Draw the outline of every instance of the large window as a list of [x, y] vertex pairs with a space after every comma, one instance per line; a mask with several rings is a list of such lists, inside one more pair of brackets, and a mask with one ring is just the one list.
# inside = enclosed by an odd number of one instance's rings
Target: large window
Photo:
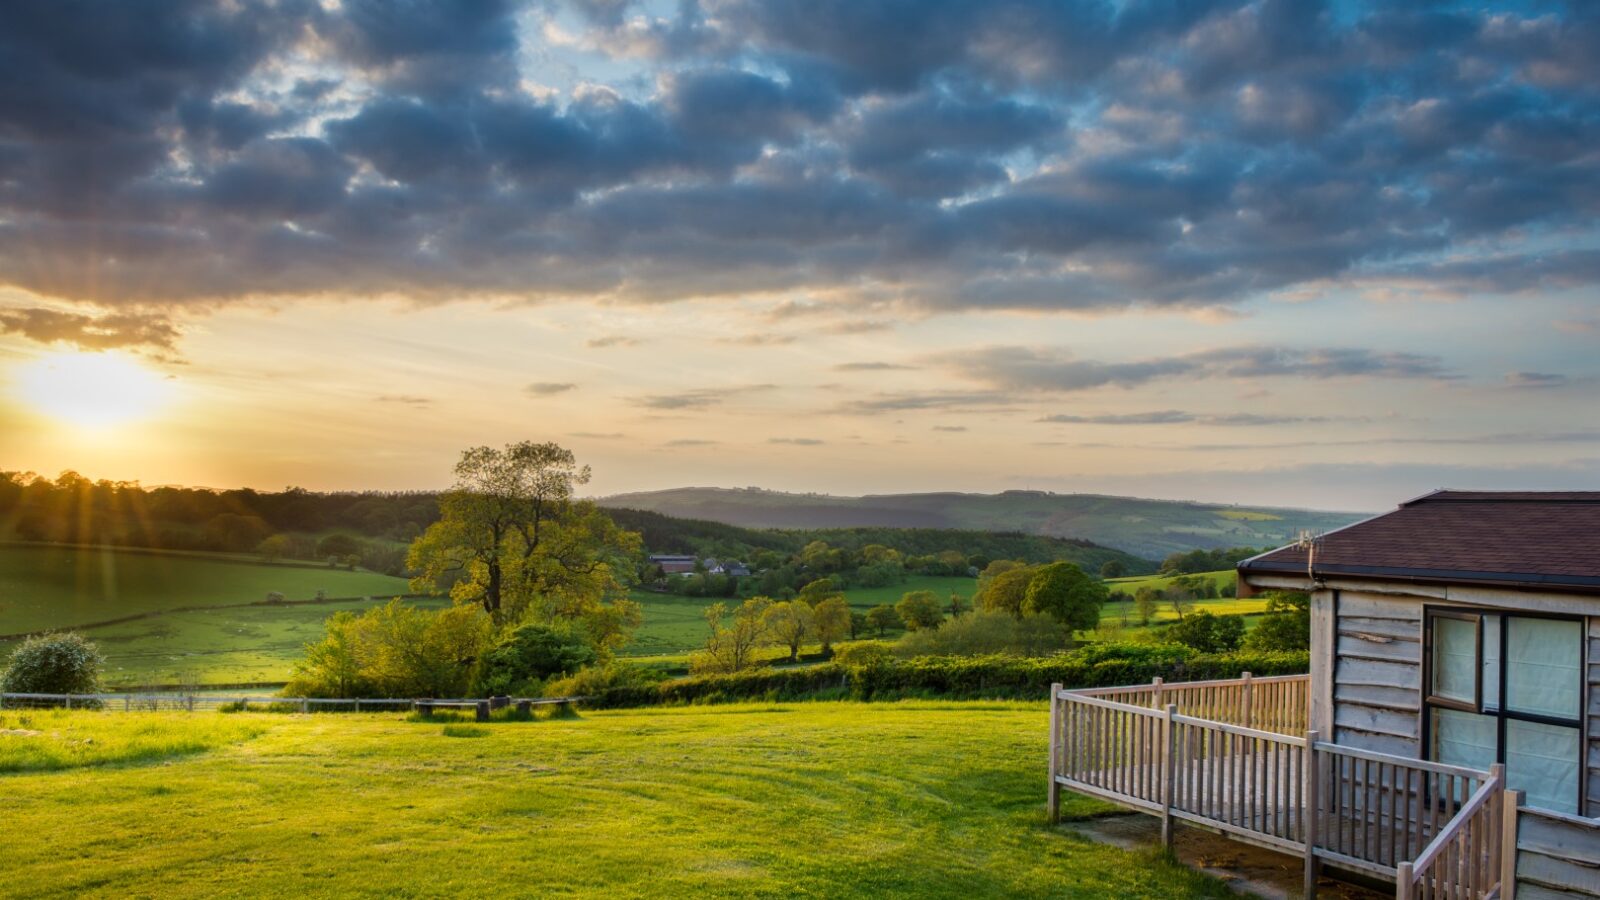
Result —
[[1581, 799], [1584, 626], [1582, 620], [1436, 608], [1428, 611], [1425, 643], [1427, 688], [1426, 723], [1430, 759], [1484, 770], [1497, 761], [1505, 764], [1510, 788], [1525, 791], [1528, 805], [1576, 814]]

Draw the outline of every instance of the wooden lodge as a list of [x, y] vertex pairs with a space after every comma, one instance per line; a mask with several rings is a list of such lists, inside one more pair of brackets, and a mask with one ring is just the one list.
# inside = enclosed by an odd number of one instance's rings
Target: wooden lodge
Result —
[[1600, 899], [1600, 493], [1497, 493], [1438, 491], [1388, 513], [1240, 563], [1240, 596], [1273, 589], [1311, 594], [1311, 673], [1303, 676], [1051, 691], [1051, 811], [1062, 789], [1098, 796], [1162, 818], [1166, 837], [1181, 822], [1305, 858], [1307, 896], [1314, 896], [1319, 873], [1343, 871], [1392, 881], [1398, 897]]

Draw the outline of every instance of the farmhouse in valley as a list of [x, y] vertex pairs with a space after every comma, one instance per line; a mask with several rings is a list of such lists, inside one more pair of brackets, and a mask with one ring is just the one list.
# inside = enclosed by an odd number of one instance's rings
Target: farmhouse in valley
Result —
[[1162, 817], [1166, 833], [1182, 821], [1305, 857], [1309, 895], [1323, 866], [1394, 880], [1398, 896], [1600, 897], [1600, 492], [1514, 493], [1439, 491], [1402, 504], [1392, 512], [1239, 563], [1240, 596], [1271, 590], [1305, 591], [1311, 595], [1311, 673], [1307, 676], [1052, 692], [1052, 796], [1063, 787], [1092, 793]]

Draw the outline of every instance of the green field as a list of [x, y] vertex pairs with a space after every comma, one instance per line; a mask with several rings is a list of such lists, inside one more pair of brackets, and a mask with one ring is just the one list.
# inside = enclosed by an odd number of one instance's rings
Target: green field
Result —
[[[1043, 703], [908, 703], [721, 706], [583, 713], [581, 717], [455, 729], [392, 715], [328, 715], [0, 712], [0, 771], [6, 797], [6, 873], [0, 895], [33, 897], [392, 896], [999, 897], [1167, 898], [1231, 896], [1222, 885], [1148, 853], [1095, 844], [1046, 825], [1043, 766], [1047, 716]], [[1070, 817], [1101, 813], [1099, 802], [1067, 797], [1063, 809]]]
[[281, 593], [289, 600], [311, 599], [320, 590], [330, 597], [392, 596], [407, 592], [405, 579], [363, 571], [251, 563], [186, 554], [155, 554], [91, 548], [36, 546], [0, 546], [0, 635], [75, 626], [149, 612], [188, 607], [249, 603], [264, 600], [269, 591]]
[[[408, 590], [403, 579], [363, 572], [275, 565], [194, 554], [159, 554], [52, 546], [0, 546], [0, 635], [77, 627], [98, 644], [107, 660], [105, 683], [126, 688], [150, 685], [272, 683], [285, 681], [306, 644], [321, 638], [324, 620], [340, 610], [359, 611]], [[624, 653], [631, 657], [663, 657], [668, 668], [681, 669], [678, 658], [704, 644], [706, 628], [702, 610], [712, 601], [636, 590], [632, 596], [643, 605], [644, 623]], [[847, 591], [851, 604], [862, 611], [878, 603], [894, 603], [905, 591], [929, 589], [943, 600], [954, 590], [969, 598], [976, 583], [972, 579], [917, 576], [892, 587]], [[248, 606], [276, 590], [291, 600], [310, 599], [319, 589], [331, 596], [370, 596], [374, 599], [298, 605]], [[161, 614], [95, 627], [82, 627], [90, 623], [149, 613]], [[407, 601], [433, 608], [447, 600], [431, 598]], [[0, 660], [17, 641], [0, 641]]]
[[[649, 656], [681, 654], [704, 646], [707, 630], [703, 610], [716, 598], [692, 598], [635, 589], [631, 596], [643, 605], [644, 623], [623, 653], [628, 656]], [[880, 588], [848, 588], [844, 593], [853, 610], [863, 612], [878, 604], [895, 604], [905, 592], [931, 589], [943, 604], [952, 591], [960, 594], [969, 606], [977, 581], [968, 577], [910, 576], [902, 583]], [[731, 599], [722, 601], [731, 609], [743, 601]]]
[[[1246, 615], [1246, 627], [1253, 627], [1260, 614], [1265, 611], [1267, 603], [1265, 598], [1258, 597], [1249, 599], [1223, 598], [1194, 600], [1192, 610], [1210, 612], [1217, 615]], [[1122, 592], [1130, 597], [1143, 587], [1151, 587], [1158, 590], [1166, 588], [1177, 577], [1140, 576], [1106, 581], [1109, 590]], [[1131, 600], [1118, 603], [1107, 603], [1102, 610], [1102, 624], [1120, 623], [1125, 619], [1138, 628], [1136, 615]], [[1219, 587], [1236, 581], [1236, 572], [1230, 569], [1215, 572], [1199, 573], [1198, 577], [1208, 580]], [[1177, 614], [1167, 605], [1161, 605], [1152, 624], [1158, 625], [1177, 620]]]

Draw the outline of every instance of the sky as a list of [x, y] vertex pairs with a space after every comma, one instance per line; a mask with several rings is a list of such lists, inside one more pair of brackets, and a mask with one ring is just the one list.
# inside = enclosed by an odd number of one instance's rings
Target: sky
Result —
[[0, 469], [196, 485], [388, 490], [442, 487], [461, 448], [529, 439], [561, 442], [594, 467], [595, 494], [707, 484], [835, 493], [1035, 489], [1374, 511], [1437, 487], [1600, 490], [1600, 8], [1586, 3], [830, 0], [124, 2], [21, 0], [0, 5]]

